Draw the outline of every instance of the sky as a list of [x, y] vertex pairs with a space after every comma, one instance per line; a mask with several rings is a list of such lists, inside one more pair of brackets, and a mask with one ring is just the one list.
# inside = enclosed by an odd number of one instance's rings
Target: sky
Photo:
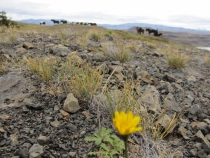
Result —
[[12, 20], [39, 19], [64, 19], [71, 22], [94, 22], [100, 24], [112, 24], [135, 23], [142, 23], [157, 24], [169, 26], [188, 28], [201, 29], [210, 30], [210, 19], [209, 0], [0, 0], [0, 11], [5, 11], [8, 17], [12, 18]]

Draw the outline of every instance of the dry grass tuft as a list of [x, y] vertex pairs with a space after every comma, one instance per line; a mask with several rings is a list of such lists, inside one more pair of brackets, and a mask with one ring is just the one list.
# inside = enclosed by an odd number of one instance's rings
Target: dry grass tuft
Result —
[[95, 95], [96, 94], [98, 89], [101, 87], [102, 81], [102, 77], [100, 73], [97, 69], [91, 69], [88, 64], [84, 67], [79, 69], [73, 74], [72, 78], [71, 78], [69, 83], [72, 90], [72, 91], [77, 98], [81, 98], [84, 100], [91, 99], [93, 95]]
[[7, 29], [7, 32], [2, 34], [0, 34], [0, 44], [5, 45], [3, 46], [7, 46], [13, 43], [13, 42], [17, 42], [19, 38], [19, 34], [15, 31], [12, 29]]
[[40, 59], [36, 58], [38, 59], [28, 58], [24, 57], [24, 58], [27, 63], [28, 67], [30, 71], [38, 73], [41, 77], [42, 80], [45, 81], [49, 81], [52, 77], [54, 73], [56, 67], [60, 61], [62, 59], [55, 57], [51, 56], [51, 57], [43, 59]]
[[132, 56], [131, 55], [131, 50], [130, 52], [129, 48], [125, 47], [122, 42], [116, 41], [115, 43], [109, 42], [104, 43], [102, 44], [103, 50], [104, 55], [108, 58], [110, 58], [114, 60], [119, 61], [122, 63], [126, 62], [131, 60]]
[[167, 50], [166, 48], [166, 59], [168, 63], [169, 67], [177, 69], [180, 69], [186, 67], [186, 65], [187, 65], [189, 61], [189, 57], [188, 56], [184, 54], [179, 51], [172, 48], [168, 48]]
[[3, 61], [0, 59], [0, 73], [4, 73], [8, 71], [8, 70], [5, 65]]
[[92, 30], [88, 31], [87, 35], [89, 39], [93, 41], [98, 42], [100, 41], [102, 34], [101, 32], [95, 30]]
[[210, 63], [210, 55], [208, 54], [206, 54], [205, 57], [204, 61], [205, 65], [209, 65]]
[[63, 90], [67, 92], [73, 92], [73, 93], [76, 97], [81, 99], [83, 100], [87, 99], [91, 99], [93, 95], [95, 95], [98, 90], [101, 86], [102, 82], [102, 77], [100, 72], [96, 69], [92, 69], [89, 64], [84, 64], [83, 60], [78, 56], [76, 55], [70, 55], [67, 60], [61, 68], [60, 73], [59, 72], [60, 79], [63, 85]]

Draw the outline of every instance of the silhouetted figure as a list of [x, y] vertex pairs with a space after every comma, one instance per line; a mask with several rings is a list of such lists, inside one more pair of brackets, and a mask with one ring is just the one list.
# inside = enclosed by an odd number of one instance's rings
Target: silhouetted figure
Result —
[[55, 25], [56, 23], [59, 24], [59, 21], [57, 20], [52, 19], [50, 20], [54, 22]]
[[67, 24], [67, 22], [68, 21], [64, 20], [59, 21], [64, 24]]
[[162, 36], [162, 33], [155, 33], [154, 36]]
[[46, 23], [41, 21], [40, 24], [41, 25], [45, 25]]
[[136, 27], [137, 33], [139, 34], [143, 33], [141, 34], [144, 34], [144, 29], [140, 27]]
[[97, 26], [97, 24], [95, 23], [87, 23], [91, 26]]
[[153, 35], [158, 34], [158, 30], [150, 29], [147, 28], [146, 31], [148, 31], [149, 35], [152, 33], [153, 33], [155, 34]]

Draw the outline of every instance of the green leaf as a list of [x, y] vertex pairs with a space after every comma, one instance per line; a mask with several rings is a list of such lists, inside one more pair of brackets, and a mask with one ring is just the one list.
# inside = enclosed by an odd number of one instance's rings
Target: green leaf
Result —
[[97, 155], [97, 152], [89, 152], [88, 155]]
[[114, 142], [112, 138], [109, 137], [111, 136], [106, 136], [104, 139], [105, 142], [107, 142], [112, 145], [115, 144], [112, 142]]
[[118, 151], [114, 150], [113, 149], [110, 153], [110, 155], [115, 155], [119, 153]]
[[106, 144], [102, 143], [100, 146], [106, 151], [110, 151], [110, 150], [108, 146]]
[[96, 132], [94, 133], [95, 137], [101, 137], [100, 133], [98, 132]]
[[90, 136], [88, 137], [89, 136], [85, 137], [85, 139], [83, 140], [88, 141], [94, 141], [98, 138]]
[[96, 145], [100, 145], [102, 141], [102, 138], [97, 138], [95, 141], [95, 143]]

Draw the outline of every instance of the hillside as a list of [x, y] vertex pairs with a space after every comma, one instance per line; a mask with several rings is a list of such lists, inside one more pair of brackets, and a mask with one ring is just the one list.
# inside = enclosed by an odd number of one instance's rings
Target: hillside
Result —
[[[19, 28], [12, 28], [0, 27], [0, 158], [16, 157], [27, 158], [35, 158], [39, 157], [46, 158], [79, 158], [114, 157], [123, 157], [124, 147], [123, 142], [129, 133], [128, 146], [129, 158], [176, 158], [190, 157], [205, 158], [210, 156], [210, 140], [209, 136], [210, 130], [210, 110], [209, 106], [210, 98], [210, 58], [209, 51], [201, 50], [186, 44], [176, 42], [167, 38], [136, 34], [127, 31], [106, 29], [98, 26], [64, 25], [51, 26], [24, 24]], [[87, 154], [90, 152], [96, 152], [98, 156]], [[95, 137], [87, 139], [88, 136]], [[104, 128], [109, 129], [105, 132]]]
[[[194, 31], [187, 30], [183, 30], [183, 32], [170, 31], [161, 30], [157, 29], [159, 30], [157, 31], [162, 33], [164, 38], [167, 38], [180, 43], [188, 44], [192, 46], [201, 47], [209, 47], [210, 45], [210, 35], [208, 31], [205, 35], [204, 32]], [[135, 27], [132, 27], [125, 31], [136, 33], [136, 31]], [[144, 35], [148, 36], [148, 32], [145, 31]], [[145, 30], [147, 29], [143, 27], [144, 29]], [[177, 29], [177, 31], [181, 31], [179, 30]]]
[[161, 31], [174, 32], [181, 32], [193, 34], [210, 34], [210, 31], [206, 30], [192, 29], [185, 28], [179, 27], [175, 27], [160, 25], [155, 24], [139, 23], [127, 23], [123, 24], [116, 25], [104, 24], [99, 24], [99, 25], [109, 29], [123, 30], [127, 30], [133, 27], [137, 27], [135, 26], [146, 28], [150, 28], [157, 29]]
[[[135, 27], [137, 26], [145, 28], [145, 29], [148, 28], [158, 29], [160, 33], [161, 32], [162, 32], [164, 37], [178, 42], [187, 44], [198, 47], [209, 47], [210, 45], [210, 31], [204, 30], [193, 29], [189, 29], [178, 27], [173, 27], [161, 25], [152, 24], [140, 23], [128, 23], [124, 24], [117, 25], [103, 24], [99, 24], [97, 25], [108, 29], [121, 30], [126, 30], [136, 33]], [[53, 25], [53, 22], [48, 19], [28, 19], [26, 20], [22, 20], [21, 22], [32, 24], [39, 24], [41, 20], [46, 22], [46, 25]]]

